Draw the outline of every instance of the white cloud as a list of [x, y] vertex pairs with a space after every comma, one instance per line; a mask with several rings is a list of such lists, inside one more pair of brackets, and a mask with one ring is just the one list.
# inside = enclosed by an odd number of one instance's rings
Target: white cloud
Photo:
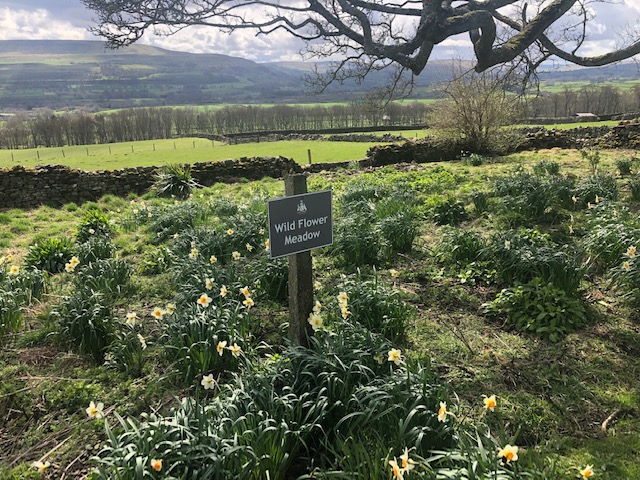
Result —
[[85, 28], [75, 26], [70, 22], [65, 20], [53, 18], [49, 11], [41, 8], [34, 10], [15, 9], [13, 10], [7, 7], [0, 7], [0, 39], [4, 40], [11, 39], [56, 39], [79, 40], [91, 38]]

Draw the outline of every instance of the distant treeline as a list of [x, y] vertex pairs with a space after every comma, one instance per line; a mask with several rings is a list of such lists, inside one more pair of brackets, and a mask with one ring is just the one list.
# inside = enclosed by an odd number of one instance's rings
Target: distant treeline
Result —
[[426, 122], [428, 106], [422, 103], [415, 102], [408, 104], [392, 103], [383, 108], [378, 105], [358, 104], [326, 106], [229, 106], [219, 109], [209, 109], [157, 107], [126, 109], [111, 113], [81, 113], [55, 114], [50, 111], [43, 111], [35, 115], [19, 114], [9, 118], [0, 128], [0, 147], [9, 149], [82, 145], [172, 138], [177, 136], [200, 135], [219, 135], [271, 131], [317, 130], [323, 129], [380, 126], [418, 125]]

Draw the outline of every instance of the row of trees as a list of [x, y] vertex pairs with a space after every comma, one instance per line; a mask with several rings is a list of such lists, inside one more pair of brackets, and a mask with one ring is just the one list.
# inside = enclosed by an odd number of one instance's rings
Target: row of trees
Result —
[[416, 102], [408, 104], [390, 103], [384, 106], [370, 99], [349, 105], [317, 106], [295, 106], [279, 105], [270, 107], [250, 106], [229, 106], [219, 109], [202, 110], [191, 107], [180, 108], [160, 107], [128, 109], [106, 114], [72, 113], [59, 115], [49, 111], [43, 111], [35, 116], [19, 114], [6, 121], [0, 128], [0, 147], [9, 149], [91, 144], [160, 139], [197, 134], [221, 134], [295, 130], [316, 130], [332, 128], [346, 128], [376, 126], [420, 125], [425, 123], [428, 109], [427, 105]]
[[531, 101], [527, 103], [524, 115], [528, 117], [567, 117], [579, 112], [586, 112], [598, 115], [608, 115], [622, 113], [640, 112], [640, 84], [624, 90], [611, 85], [587, 85], [575, 90], [565, 86], [560, 91], [553, 93], [545, 92]]

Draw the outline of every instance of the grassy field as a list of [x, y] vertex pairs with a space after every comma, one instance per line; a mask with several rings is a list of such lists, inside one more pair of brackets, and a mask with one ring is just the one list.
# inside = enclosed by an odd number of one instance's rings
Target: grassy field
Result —
[[[136, 463], [152, 478], [175, 474], [200, 453], [192, 445], [208, 448], [206, 435], [196, 442], [182, 441], [167, 429], [178, 422], [186, 436], [213, 428], [218, 436], [236, 420], [213, 421], [191, 430], [206, 419], [178, 408], [178, 398], [195, 398], [211, 407], [208, 416], [231, 401], [226, 386], [268, 403], [260, 408], [288, 418], [259, 431], [249, 414], [241, 421], [234, 448], [242, 452], [246, 442], [267, 459], [255, 469], [255, 478], [285, 478], [296, 478], [314, 465], [316, 479], [330, 473], [341, 478], [391, 479], [390, 460], [407, 449], [416, 466], [405, 478], [434, 479], [435, 470], [474, 463], [476, 468], [502, 472], [478, 474], [477, 478], [576, 480], [592, 464], [595, 479], [632, 480], [639, 478], [640, 410], [640, 333], [637, 310], [610, 281], [612, 273], [620, 271], [625, 256], [605, 258], [638, 242], [640, 201], [632, 196], [629, 177], [619, 177], [615, 162], [635, 152], [603, 151], [599, 172], [614, 180], [603, 190], [587, 190], [591, 168], [577, 151], [553, 149], [489, 159], [477, 167], [458, 162], [419, 165], [408, 169], [391, 166], [368, 174], [351, 169], [309, 177], [310, 191], [332, 188], [336, 201], [335, 246], [314, 251], [315, 298], [321, 302], [324, 327], [315, 334], [319, 342], [335, 342], [319, 361], [331, 375], [310, 375], [299, 404], [293, 387], [282, 397], [263, 399], [264, 392], [288, 379], [283, 373], [300, 359], [300, 352], [286, 347], [287, 300], [269, 289], [285, 265], [267, 261], [264, 255], [265, 200], [282, 195], [283, 183], [273, 179], [198, 189], [187, 202], [153, 197], [123, 199], [111, 196], [92, 203], [0, 212], [0, 283], [12, 282], [11, 266], [26, 272], [30, 249], [51, 239], [69, 238], [74, 253], [83, 254], [80, 238], [97, 236], [110, 224], [111, 263], [129, 265], [132, 277], [114, 286], [102, 272], [101, 298], [117, 333], [104, 361], [95, 359], [60, 329], [82, 309], [68, 316], [69, 297], [84, 303], [83, 283], [96, 281], [82, 262], [75, 271], [48, 275], [46, 292], [21, 308], [22, 321], [14, 331], [3, 331], [0, 366], [0, 479], [42, 479], [32, 462], [50, 462], [45, 478], [88, 478], [98, 459], [122, 465], [121, 478], [135, 478]], [[538, 266], [574, 251], [581, 253], [574, 263], [562, 264], [564, 273], [588, 263], [576, 291], [557, 290], [548, 304], [527, 296], [543, 312], [569, 299], [586, 312], [586, 321], [552, 341], [542, 332], [518, 331], [510, 315], [488, 315], [482, 306], [518, 284], [504, 275], [519, 265], [504, 266], [499, 258], [520, 252], [529, 241], [539, 249], [521, 251], [540, 258]], [[228, 349], [219, 356], [212, 342], [210, 365], [194, 352], [186, 364], [176, 356], [177, 318], [189, 325], [214, 311], [195, 304], [206, 291], [221, 312], [239, 311], [250, 329], [248, 335], [233, 337], [242, 347], [238, 362]], [[330, 435], [304, 431], [288, 415], [315, 415], [329, 389], [333, 395], [362, 372], [351, 367], [343, 378], [340, 363], [376, 372], [376, 379], [350, 397], [349, 408], [321, 427]], [[409, 420], [426, 412], [430, 438], [454, 434], [452, 443], [439, 446], [466, 460], [437, 462], [414, 436], [420, 427]], [[413, 401], [403, 396], [414, 388], [426, 392], [408, 418], [377, 420], [365, 400], [372, 397], [393, 412]], [[125, 434], [116, 415], [139, 420], [142, 415], [161, 415], [157, 428], [165, 437]], [[399, 252], [389, 243], [407, 234], [405, 229], [387, 230], [400, 212], [414, 212], [417, 223], [411, 249]], [[482, 239], [495, 257], [470, 257], [471, 239]], [[192, 468], [232, 461], [231, 454], [195, 458]], [[495, 455], [508, 443], [519, 446], [518, 461], [507, 462]], [[348, 290], [347, 329], [335, 297]], [[176, 315], [152, 316], [153, 307], [176, 303]], [[103, 419], [87, 416], [89, 402], [104, 403]], [[239, 289], [248, 285], [256, 305], [245, 309]], [[376, 367], [370, 343], [381, 342], [383, 366]], [[483, 397], [496, 396], [495, 412], [483, 407]], [[560, 326], [576, 313], [568, 308], [557, 318]], [[131, 327], [125, 324], [126, 314], [134, 312], [140, 322]], [[435, 393], [413, 383], [416, 379], [437, 386]], [[391, 361], [391, 347], [401, 349], [399, 365]], [[225, 301], [217, 293], [223, 281], [230, 289]], [[313, 463], [317, 451], [328, 452], [324, 463]], [[447, 402], [443, 420], [436, 419], [440, 402]], [[282, 424], [296, 435], [278, 437]], [[209, 372], [216, 389], [204, 390]], [[102, 213], [105, 223], [84, 223]], [[365, 342], [351, 358], [352, 342]], [[117, 440], [124, 451], [104, 449]], [[245, 383], [239, 387], [230, 372], [237, 372]], [[529, 207], [541, 201], [542, 208], [533, 215]], [[558, 203], [557, 192], [565, 192], [567, 203]], [[184, 370], [185, 365], [200, 365], [201, 371]], [[307, 441], [311, 454], [293, 439]], [[146, 342], [144, 351], [136, 338], [139, 333]], [[240, 252], [240, 259], [232, 260], [231, 250]], [[172, 417], [173, 406], [185, 416]], [[312, 390], [326, 381], [327, 390]], [[249, 390], [258, 378], [260, 388]]]
[[319, 163], [365, 159], [367, 150], [378, 143], [334, 142], [312, 141], [286, 141], [228, 145], [199, 138], [184, 138], [173, 140], [161, 140], [56, 148], [46, 148], [19, 150], [0, 150], [0, 168], [20, 165], [31, 167], [40, 164], [58, 164], [86, 170], [112, 170], [126, 167], [145, 166], [159, 166], [172, 163], [186, 163], [207, 162], [246, 157], [274, 157], [281, 156], [293, 159], [301, 164], [308, 164], [308, 150], [311, 150], [312, 162]]

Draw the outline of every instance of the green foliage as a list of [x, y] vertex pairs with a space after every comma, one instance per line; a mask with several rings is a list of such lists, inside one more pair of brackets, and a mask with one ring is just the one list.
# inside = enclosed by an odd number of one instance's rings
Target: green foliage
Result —
[[539, 219], [551, 204], [552, 197], [547, 192], [543, 179], [537, 176], [520, 169], [509, 175], [494, 179], [494, 189], [495, 195], [502, 198], [503, 210], [507, 215], [512, 217], [512, 223], [521, 223], [532, 220]]
[[480, 259], [487, 246], [483, 237], [477, 233], [473, 231], [453, 227], [445, 226], [440, 230], [441, 236], [440, 240], [434, 248], [433, 255], [437, 261], [446, 265], [467, 265]]
[[631, 194], [631, 198], [636, 201], [640, 201], [640, 174], [636, 174], [631, 178], [629, 180], [629, 187]]
[[539, 176], [548, 175], [558, 175], [560, 172], [560, 165], [556, 162], [548, 160], [542, 160], [533, 166], [533, 173]]
[[116, 321], [112, 313], [111, 306], [103, 293], [81, 288], [74, 291], [52, 314], [58, 321], [60, 339], [80, 354], [88, 355], [98, 364], [103, 363], [107, 349], [112, 342], [115, 329]]
[[65, 264], [70, 260], [73, 255], [73, 244], [71, 240], [65, 237], [49, 237], [29, 247], [25, 259], [25, 265], [32, 267], [51, 273], [57, 273], [62, 272], [65, 268]]
[[88, 289], [94, 292], [99, 292], [109, 295], [110, 298], [115, 298], [123, 296], [129, 292], [130, 284], [130, 279], [132, 271], [130, 266], [125, 260], [109, 259], [105, 259], [78, 266], [74, 282], [78, 289]]
[[640, 244], [640, 229], [622, 220], [621, 216], [624, 215], [624, 210], [616, 216], [611, 215], [611, 208], [604, 207], [594, 209], [588, 223], [589, 227], [586, 234], [581, 240], [584, 249], [591, 257], [593, 264], [602, 269], [608, 269], [618, 265], [623, 254], [630, 245]]
[[406, 328], [415, 311], [403, 301], [399, 290], [387, 287], [379, 282], [375, 272], [372, 279], [366, 279], [360, 275], [344, 284], [344, 289], [348, 296], [348, 309], [351, 313], [349, 318], [356, 321], [371, 331], [382, 335], [391, 341], [397, 343], [404, 339]]
[[193, 189], [201, 187], [192, 177], [190, 164], [169, 164], [162, 167], [156, 172], [153, 190], [161, 197], [174, 197], [178, 199], [188, 199]]
[[609, 275], [618, 289], [622, 290], [622, 297], [629, 302], [633, 306], [637, 308], [640, 304], [640, 263], [638, 260], [637, 246], [640, 246], [640, 242], [635, 242], [632, 244], [628, 245], [625, 252], [621, 257], [619, 264], [612, 268]]
[[418, 218], [415, 204], [414, 197], [411, 193], [405, 194], [397, 192], [376, 202], [374, 214], [382, 237], [389, 251], [389, 255], [394, 255], [397, 253], [407, 253], [411, 251], [414, 240], [418, 232]]
[[115, 252], [115, 248], [110, 237], [102, 235], [91, 235], [87, 241], [77, 244], [75, 248], [76, 255], [82, 265], [99, 260], [108, 259], [112, 257]]
[[193, 227], [206, 216], [204, 207], [197, 202], [191, 201], [181, 203], [177, 203], [169, 207], [155, 216], [149, 226], [150, 231], [154, 232], [156, 236], [154, 240], [157, 243], [162, 242], [174, 235], [185, 231]]
[[249, 279], [246, 283], [256, 285], [258, 296], [260, 298], [265, 298], [276, 301], [283, 302], [287, 300], [288, 296], [288, 260], [286, 257], [274, 259], [270, 259], [267, 252], [262, 256], [259, 264], [248, 273]]
[[633, 157], [624, 157], [616, 160], [616, 166], [621, 177], [630, 176], [634, 167], [638, 160], [637, 158]]
[[87, 242], [92, 236], [103, 236], [110, 237], [113, 233], [113, 229], [111, 225], [111, 220], [108, 214], [96, 208], [92, 208], [87, 210], [82, 219], [76, 233], [76, 242], [81, 243]]
[[378, 265], [380, 261], [382, 244], [381, 237], [373, 219], [373, 214], [370, 207], [367, 203], [359, 202], [363, 209], [358, 212], [350, 213], [339, 218], [335, 225], [334, 242], [332, 249], [343, 265], [354, 268], [366, 265]]
[[496, 234], [492, 239], [491, 243], [485, 253], [487, 260], [493, 261], [499, 278], [507, 285], [512, 285], [516, 283], [528, 283], [536, 277], [540, 277], [543, 283], [552, 283], [555, 287], [564, 291], [569, 295], [575, 294], [579, 288], [588, 266], [586, 262], [582, 263], [579, 252], [566, 245], [560, 246], [555, 244], [546, 236], [534, 230], [522, 230], [516, 231], [512, 230]]
[[0, 290], [0, 345], [3, 345], [8, 340], [9, 335], [17, 333], [22, 326], [22, 308], [15, 292], [11, 291], [6, 291]]
[[616, 201], [619, 195], [619, 191], [616, 179], [612, 176], [607, 174], [597, 174], [583, 178], [576, 186], [574, 194], [578, 199], [578, 201], [582, 206], [586, 206], [590, 203], [592, 204], [596, 203], [596, 196], [600, 199], [606, 199], [612, 201]]
[[544, 282], [541, 278], [537, 277], [524, 284], [504, 289], [497, 295], [495, 300], [483, 305], [485, 313], [492, 315], [505, 315], [510, 323], [519, 331], [531, 332], [545, 337], [555, 342], [559, 340], [567, 333], [584, 325], [586, 321], [586, 309], [581, 300], [570, 296], [566, 291], [558, 288], [551, 283]]
[[[389, 471], [383, 460], [391, 449], [413, 448], [425, 455], [431, 448], [448, 448], [453, 438], [447, 424], [438, 422], [436, 413], [438, 401], [443, 399], [443, 389], [434, 383], [432, 374], [426, 368], [412, 367], [410, 373], [379, 363], [374, 357], [385, 354], [390, 346], [358, 326], [340, 322], [332, 334], [320, 332], [311, 339], [311, 349], [287, 345], [282, 353], [248, 369], [230, 384], [224, 385], [216, 399], [185, 399], [167, 417], [146, 414], [143, 422], [118, 417], [119, 426], [117, 433], [107, 425], [108, 443], [98, 455], [97, 478], [141, 479], [145, 470], [150, 475], [150, 459], [163, 458], [163, 474], [176, 478], [243, 479], [286, 479], [306, 473], [334, 478], [348, 468], [355, 468], [355, 458], [363, 458], [363, 447], [369, 450], [369, 460], [357, 470], [366, 474]], [[355, 449], [359, 447], [359, 457], [337, 455]]]
[[489, 194], [486, 192], [480, 190], [476, 190], [470, 194], [470, 199], [473, 204], [475, 213], [480, 214], [487, 211], [489, 207]]
[[[185, 385], [192, 385], [196, 378], [208, 374], [218, 375], [226, 371], [237, 370], [240, 358], [227, 349], [236, 344], [246, 351], [248, 344], [248, 326], [250, 321], [248, 311], [237, 301], [231, 300], [220, 306], [210, 305], [206, 307], [194, 304], [188, 305], [179, 305], [175, 312], [167, 317], [163, 340], [167, 348], [167, 353], [181, 382]], [[226, 347], [220, 353], [216, 348], [219, 342], [226, 342]], [[235, 291], [228, 294], [235, 295]]]
[[425, 205], [427, 208], [427, 216], [433, 220], [437, 225], [450, 225], [454, 226], [458, 225], [468, 218], [468, 214], [465, 209], [465, 204], [461, 201], [455, 198], [438, 196], [434, 196]]
[[213, 199], [209, 204], [209, 207], [212, 213], [220, 217], [230, 217], [235, 215], [239, 213], [240, 209], [239, 205], [231, 200], [223, 197]]
[[168, 270], [172, 263], [172, 257], [170, 251], [166, 245], [154, 246], [153, 245], [148, 247], [145, 251], [140, 268], [141, 273], [145, 275], [153, 275], [162, 273]]
[[467, 153], [462, 156], [462, 160], [465, 165], [478, 166], [480, 166], [484, 164], [484, 159], [483, 155], [476, 153], [471, 153], [465, 152]]
[[583, 159], [586, 159], [589, 163], [591, 171], [592, 176], [596, 175], [598, 166], [600, 162], [600, 150], [593, 148], [588, 149], [584, 149], [579, 151]]
[[136, 378], [142, 376], [144, 367], [146, 362], [144, 351], [147, 347], [146, 339], [127, 326], [123, 326], [114, 332], [113, 340], [109, 346], [107, 355], [105, 357], [105, 365], [125, 373], [130, 377]]

